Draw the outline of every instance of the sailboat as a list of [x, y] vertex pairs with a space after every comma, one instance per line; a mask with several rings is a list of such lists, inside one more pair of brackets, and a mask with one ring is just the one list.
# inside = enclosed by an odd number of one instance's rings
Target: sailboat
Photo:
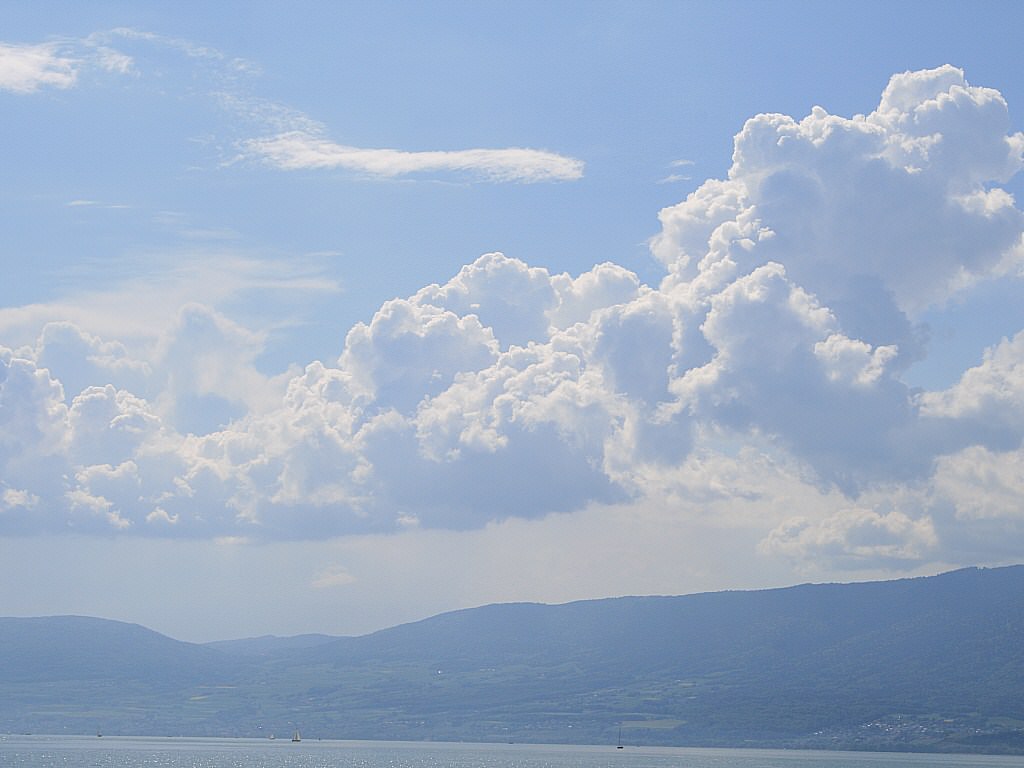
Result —
[[300, 733], [298, 729], [295, 729], [291, 741], [294, 743], [300, 742], [301, 738]]
[[622, 732], [621, 726], [619, 726], [618, 735], [618, 740], [617, 749], [622, 749], [624, 748], [622, 743], [621, 734], [621, 730]]

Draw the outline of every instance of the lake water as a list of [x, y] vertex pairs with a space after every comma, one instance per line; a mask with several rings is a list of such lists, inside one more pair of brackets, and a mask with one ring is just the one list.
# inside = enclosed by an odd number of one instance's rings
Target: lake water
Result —
[[23, 768], [816, 768], [906, 768], [932, 766], [939, 768], [1024, 768], [1024, 757], [931, 755], [802, 751], [628, 747], [620, 751], [610, 746], [554, 746], [548, 745], [330, 741], [251, 740], [239, 739], [33, 736], [0, 736], [0, 766]]

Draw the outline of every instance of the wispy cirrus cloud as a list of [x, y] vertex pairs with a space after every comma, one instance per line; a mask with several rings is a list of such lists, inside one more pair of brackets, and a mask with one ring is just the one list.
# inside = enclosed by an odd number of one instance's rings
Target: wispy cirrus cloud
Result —
[[94, 33], [85, 41], [91, 45], [101, 45], [117, 40], [140, 42], [177, 51], [192, 59], [205, 60], [216, 62], [226, 62], [233, 71], [256, 73], [260, 70], [256, 64], [241, 58], [231, 58], [216, 48], [180, 38], [127, 27], [119, 27], [110, 30]]
[[51, 43], [23, 45], [0, 43], [0, 90], [23, 94], [32, 93], [43, 87], [67, 88], [74, 85], [77, 77], [77, 65], [76, 60], [60, 53], [59, 45]]
[[249, 140], [243, 143], [244, 154], [283, 170], [320, 169], [343, 169], [378, 177], [390, 178], [423, 173], [449, 172], [466, 173], [491, 181], [528, 183], [577, 180], [582, 177], [584, 164], [581, 160], [546, 151], [526, 148], [478, 149], [440, 151], [406, 151], [394, 149], [368, 149], [342, 145], [305, 131], [288, 131], [269, 137]]
[[122, 75], [139, 73], [146, 68], [137, 58], [113, 47], [122, 44], [143, 48], [137, 54], [147, 60], [146, 47], [171, 50], [203, 65], [210, 83], [207, 95], [249, 126], [250, 136], [236, 139], [243, 159], [254, 159], [281, 170], [338, 169], [383, 179], [428, 174], [451, 174], [492, 182], [530, 183], [577, 180], [583, 177], [584, 163], [579, 159], [544, 150], [519, 147], [416, 151], [388, 148], [365, 148], [343, 145], [325, 138], [326, 127], [305, 114], [286, 105], [252, 95], [249, 88], [239, 88], [239, 80], [259, 74], [259, 66], [240, 58], [229, 58], [220, 50], [185, 40], [129, 28], [116, 28], [76, 40], [24, 45], [0, 43], [0, 89], [28, 95], [44, 87], [68, 88], [76, 85], [80, 72], [89, 69]]
[[[692, 176], [679, 170], [673, 170], [673, 172], [663, 178], [658, 180], [658, 184], [665, 184], [691, 180]], [[679, 169], [690, 168], [695, 165], [694, 161], [686, 159], [678, 159], [670, 163], [669, 167], [673, 169]]]
[[80, 85], [80, 76], [89, 71], [98, 71], [122, 75], [135, 73], [134, 61], [132, 57], [105, 44], [100, 36], [94, 35], [84, 39], [65, 39], [40, 43], [22, 44], [0, 42], [0, 90], [20, 94], [32, 94], [43, 88], [66, 89]]

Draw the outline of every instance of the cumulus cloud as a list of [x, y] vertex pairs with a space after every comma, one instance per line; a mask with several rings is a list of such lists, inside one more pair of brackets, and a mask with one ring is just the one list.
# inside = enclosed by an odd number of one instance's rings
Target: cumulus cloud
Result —
[[814, 522], [804, 518], [791, 519], [774, 529], [761, 544], [761, 549], [771, 554], [781, 554], [801, 561], [814, 562], [819, 566], [832, 560], [832, 567], [843, 569], [855, 569], [864, 563], [876, 566], [880, 563], [899, 568], [919, 563], [937, 547], [938, 539], [932, 521], [927, 517], [915, 519], [899, 510], [880, 511], [875, 509], [851, 508]]
[[124, 390], [117, 390], [110, 384], [103, 387], [90, 387], [75, 397], [68, 411], [69, 453], [71, 459], [80, 465], [102, 464], [117, 465], [132, 459], [143, 445], [159, 433], [162, 428], [161, 422], [146, 401]]
[[[1019, 278], [1024, 217], [1002, 185], [1021, 169], [1024, 137], [1010, 131], [1006, 102], [997, 91], [970, 85], [960, 70], [950, 67], [894, 75], [873, 112], [846, 118], [816, 108], [804, 118], [758, 114], [739, 131], [728, 177], [708, 180], [677, 205], [665, 209], [651, 246], [666, 275], [655, 287], [618, 265], [603, 263], [580, 275], [557, 274], [499, 253], [485, 254], [447, 280], [385, 303], [369, 321], [350, 328], [336, 357], [272, 381], [255, 370], [264, 336], [200, 304], [175, 303], [176, 316], [143, 363], [109, 334], [91, 335], [69, 324], [50, 325], [35, 344], [2, 353], [0, 388], [1, 528], [58, 530], [62, 519], [79, 531], [252, 540], [491, 527], [583, 510], [663, 516], [674, 524], [742, 532], [752, 555], [799, 564], [826, 563], [841, 572], [977, 561], [986, 541], [1020, 541], [1024, 332], [1001, 342], [947, 391], [921, 392], [904, 382], [906, 370], [929, 352], [921, 316], [985, 280]], [[286, 133], [248, 148], [281, 168], [341, 167], [381, 175], [458, 170], [501, 180], [575, 179], [580, 165], [545, 153], [409, 153], [347, 149], [307, 133]], [[311, 579], [324, 588], [348, 583], [349, 570], [328, 565]]]
[[1024, 450], [996, 451], [975, 445], [954, 454], [941, 457], [938, 463], [935, 482], [937, 492], [953, 503], [957, 517], [963, 520], [1000, 519], [1011, 521], [1024, 521], [1024, 506], [1021, 502], [1024, 497]]
[[32, 361], [16, 355], [10, 350], [0, 348], [0, 458], [13, 462], [29, 462], [59, 453], [66, 441], [66, 428], [67, 409], [63, 401], [63, 390], [59, 382], [52, 379], [46, 370], [38, 368]]
[[946, 67], [894, 76], [874, 113], [847, 118], [831, 115], [818, 106], [802, 121], [783, 115], [760, 115], [749, 120], [737, 136], [729, 179], [708, 181], [682, 203], [661, 212], [663, 231], [653, 242], [654, 254], [672, 270], [674, 280], [701, 280], [717, 286], [756, 264], [774, 260], [784, 263], [790, 277], [834, 310], [847, 334], [872, 343], [912, 343], [901, 320], [1005, 268], [1004, 257], [1019, 241], [1023, 220], [1010, 195], [995, 187], [1021, 169], [1024, 134], [1009, 134], [1008, 106], [997, 91], [968, 85], [961, 70]]
[[983, 439], [987, 444], [1013, 448], [1024, 437], [1024, 330], [1010, 339], [1004, 339], [993, 348], [986, 350], [980, 364], [965, 371], [958, 382], [945, 391], [923, 393], [920, 398], [922, 415], [927, 418], [948, 423], [954, 423], [961, 432], [971, 431], [975, 439]]
[[385, 178], [427, 173], [447, 172], [466, 173], [489, 181], [528, 183], [577, 180], [583, 176], [583, 161], [547, 151], [523, 148], [411, 151], [391, 149], [370, 149], [341, 145], [317, 135], [302, 131], [290, 131], [267, 137], [248, 140], [243, 145], [243, 152], [281, 170], [316, 169], [339, 169]]
[[457, 372], [476, 370], [492, 362], [497, 352], [497, 343], [491, 330], [483, 326], [476, 315], [460, 315], [435, 305], [419, 301], [397, 299], [387, 303], [377, 312], [369, 325], [360, 323], [349, 332], [339, 364], [351, 377], [351, 386], [370, 401], [383, 408], [394, 408], [405, 413], [412, 411], [421, 400], [449, 388]]
[[246, 413], [265, 411], [271, 401], [279, 401], [283, 388], [255, 370], [255, 360], [263, 348], [263, 335], [249, 330], [203, 305], [190, 303], [181, 308], [175, 323], [162, 338], [155, 355], [164, 377], [158, 405], [172, 424], [183, 433], [206, 434], [224, 426]]
[[62, 384], [66, 398], [72, 398], [90, 386], [114, 384], [143, 395], [148, 387], [146, 381], [152, 371], [144, 361], [133, 359], [123, 344], [116, 341], [105, 341], [68, 321], [47, 322], [30, 353], [37, 365], [50, 371]]

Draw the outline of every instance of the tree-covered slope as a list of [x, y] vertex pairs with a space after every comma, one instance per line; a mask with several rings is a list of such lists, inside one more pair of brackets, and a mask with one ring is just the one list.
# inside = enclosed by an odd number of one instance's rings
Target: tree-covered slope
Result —
[[81, 616], [57, 616], [34, 618], [0, 618], [0, 682], [56, 682], [66, 680], [129, 681], [144, 680], [152, 684], [178, 685], [229, 672], [235, 665], [222, 654], [204, 646], [177, 641], [138, 625]]
[[[358, 638], [347, 638], [317, 647], [303, 661], [327, 669], [322, 693], [346, 719], [329, 726], [347, 730], [360, 710], [357, 702], [370, 703], [394, 721], [396, 732], [416, 721], [451, 734], [470, 728], [472, 715], [492, 729], [499, 723], [522, 736], [573, 740], [581, 733], [607, 738], [620, 721], [629, 721], [637, 739], [667, 743], [733, 743], [751, 739], [783, 742], [823, 731], [846, 730], [893, 715], [955, 719], [966, 715], [1024, 720], [1024, 659], [1021, 640], [1024, 627], [1024, 567], [987, 570], [968, 569], [932, 578], [845, 585], [805, 585], [787, 589], [668, 597], [623, 598], [550, 606], [525, 604], [497, 605], [451, 613]], [[645, 721], [659, 726], [638, 730]]]
[[246, 735], [286, 731], [297, 722], [306, 734], [346, 738], [410, 738], [598, 742], [616, 739], [619, 726], [630, 743], [727, 744], [1009, 750], [1024, 742], [1024, 566], [996, 569], [967, 569], [929, 578], [842, 585], [804, 585], [785, 589], [583, 601], [564, 605], [508, 604], [458, 611], [355, 638], [266, 638], [200, 647], [177, 642], [135, 626], [84, 619], [0, 620], [0, 730], [59, 730], [101, 716], [122, 732]]

